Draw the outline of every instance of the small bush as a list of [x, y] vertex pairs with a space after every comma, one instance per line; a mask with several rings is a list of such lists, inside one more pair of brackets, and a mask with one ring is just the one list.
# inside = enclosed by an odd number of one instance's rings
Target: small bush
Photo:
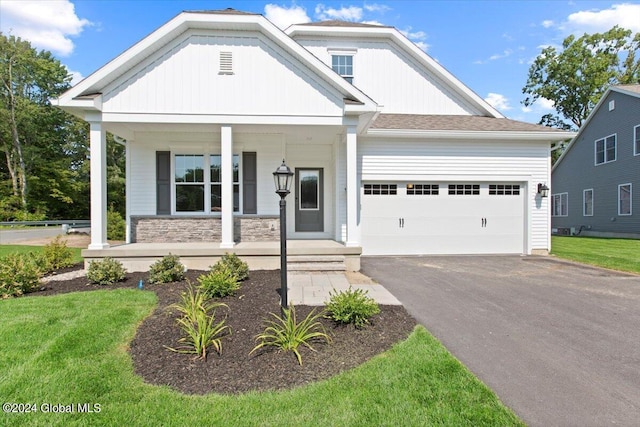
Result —
[[221, 258], [210, 270], [214, 272], [220, 270], [225, 270], [227, 269], [236, 276], [239, 281], [242, 281], [248, 278], [249, 269], [247, 263], [243, 261], [234, 253], [225, 253]]
[[223, 266], [215, 270], [211, 270], [209, 273], [201, 275], [197, 280], [199, 283], [199, 288], [207, 297], [223, 297], [234, 294], [240, 287], [239, 281], [236, 275], [226, 266]]
[[261, 342], [253, 348], [250, 354], [259, 349], [266, 346], [270, 346], [278, 348], [284, 351], [291, 351], [295, 354], [299, 364], [302, 365], [302, 357], [298, 350], [299, 345], [303, 345], [315, 352], [310, 342], [317, 339], [330, 343], [331, 339], [318, 319], [324, 315], [324, 310], [315, 315], [315, 308], [310, 312], [308, 316], [299, 323], [297, 322], [294, 305], [290, 305], [289, 309], [283, 309], [283, 313], [282, 317], [272, 313], [268, 313], [277, 320], [265, 320], [266, 327], [263, 333], [256, 336], [256, 340]]
[[185, 267], [180, 261], [179, 256], [170, 254], [155, 262], [150, 268], [149, 273], [149, 283], [169, 283], [184, 280]]
[[348, 290], [336, 293], [330, 293], [330, 300], [327, 305], [327, 309], [330, 318], [339, 323], [343, 323], [347, 324], [352, 323], [358, 328], [363, 327], [368, 322], [370, 317], [380, 312], [379, 306], [372, 297], [367, 296], [367, 292], [361, 289], [355, 289], [349, 288]]
[[226, 318], [216, 323], [215, 320], [215, 313], [216, 309], [222, 306], [227, 307], [224, 303], [207, 303], [205, 295], [197, 289], [194, 293], [193, 287], [189, 286], [188, 292], [182, 292], [182, 302], [172, 305], [184, 315], [175, 320], [182, 329], [184, 336], [178, 341], [187, 344], [177, 348], [165, 347], [170, 350], [181, 353], [197, 354], [200, 358], [206, 359], [208, 346], [212, 346], [219, 355], [222, 351], [222, 336], [230, 331], [229, 326], [225, 325]]
[[111, 207], [110, 207], [107, 213], [107, 238], [110, 240], [125, 240], [126, 228], [126, 223], [120, 214]]
[[37, 257], [30, 253], [13, 253], [0, 258], [0, 298], [4, 299], [12, 297], [16, 297], [34, 290], [39, 286], [41, 277], [43, 273], [42, 269], [37, 263]]
[[126, 275], [126, 271], [120, 262], [109, 257], [105, 257], [102, 261], [93, 261], [89, 263], [89, 267], [86, 276], [92, 283], [102, 285], [109, 285], [124, 280]]
[[44, 263], [44, 267], [47, 272], [56, 270], [72, 266], [74, 264], [73, 257], [73, 253], [70, 248], [67, 247], [66, 240], [64, 242], [59, 235], [57, 237], [43, 248], [42, 259]]

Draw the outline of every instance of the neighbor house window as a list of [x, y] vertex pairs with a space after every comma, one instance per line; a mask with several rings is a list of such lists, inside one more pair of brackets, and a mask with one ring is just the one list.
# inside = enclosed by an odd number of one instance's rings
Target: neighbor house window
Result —
[[353, 83], [353, 55], [332, 55], [332, 69], [350, 83]]
[[[211, 206], [210, 208], [212, 212], [220, 212], [222, 209], [222, 192], [221, 188], [222, 184], [221, 169], [221, 155], [210, 155], [210, 172], [211, 194]], [[240, 196], [239, 171], [239, 155], [233, 155], [233, 188], [234, 212], [239, 212]]]
[[204, 155], [175, 155], [175, 182], [176, 212], [204, 212], [205, 189], [204, 176]]
[[559, 217], [564, 216], [568, 216], [568, 193], [560, 193], [558, 194], [553, 194], [551, 198], [551, 202], [552, 216]]
[[614, 161], [616, 160], [616, 151], [617, 147], [616, 138], [615, 134], [602, 139], [596, 140], [595, 145], [595, 164], [597, 165]]
[[640, 125], [634, 127], [634, 155], [640, 155]]
[[618, 215], [632, 215], [632, 183], [627, 184], [622, 184], [618, 186]]
[[585, 189], [583, 192], [583, 216], [593, 216], [593, 189]]

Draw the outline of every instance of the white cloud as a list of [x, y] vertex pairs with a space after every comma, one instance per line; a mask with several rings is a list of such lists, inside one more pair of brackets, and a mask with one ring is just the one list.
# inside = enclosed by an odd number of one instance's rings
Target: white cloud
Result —
[[485, 99], [486, 103], [487, 102], [495, 108], [499, 110], [503, 110], [504, 111], [509, 110], [513, 107], [510, 106], [508, 99], [504, 95], [496, 93], [489, 93]]
[[640, 4], [623, 3], [613, 5], [608, 9], [599, 10], [595, 9], [576, 12], [569, 15], [567, 19], [560, 27], [568, 34], [571, 33], [577, 34], [601, 32], [607, 31], [615, 25], [618, 25], [626, 29], [630, 29], [634, 32], [640, 32]]
[[554, 21], [550, 20], [545, 20], [540, 24], [545, 28], [549, 28], [553, 26], [554, 25]]
[[378, 21], [374, 20], [365, 20], [360, 22], [364, 24], [375, 25], [383, 26], [386, 25]]
[[555, 111], [554, 104], [551, 100], [544, 98], [538, 98], [533, 105], [529, 106], [522, 106], [521, 109], [522, 112], [527, 113], [548, 114], [547, 113]]
[[293, 5], [289, 8], [272, 4], [267, 4], [264, 9], [266, 18], [279, 28], [284, 29], [294, 24], [298, 24], [307, 23], [311, 21], [310, 17], [307, 14], [306, 10], [302, 6]]
[[73, 51], [74, 45], [70, 37], [79, 35], [86, 26], [93, 25], [89, 20], [79, 18], [76, 14], [74, 5], [68, 0], [33, 1], [29, 0], [1, 0], [0, 5], [0, 14], [2, 18], [0, 22], [0, 30], [4, 33], [14, 35], [30, 41], [34, 47], [51, 51], [62, 56], [69, 56]]
[[426, 42], [427, 36], [426, 32], [422, 31], [412, 31], [412, 27], [408, 27], [406, 30], [402, 30], [398, 29], [401, 33], [415, 44], [422, 50], [426, 52], [430, 46]]
[[70, 83], [73, 86], [80, 82], [80, 81], [84, 79], [84, 77], [80, 72], [71, 70], [67, 69], [68, 74], [72, 76]]
[[369, 12], [375, 12], [384, 13], [391, 10], [391, 8], [385, 5], [375, 4], [365, 4], [363, 8]]
[[339, 9], [332, 8], [328, 8], [323, 4], [318, 4], [315, 9], [315, 13], [318, 19], [323, 20], [334, 19], [348, 21], [361, 21], [363, 14], [363, 9], [359, 7], [355, 6], [344, 7], [344, 6]]

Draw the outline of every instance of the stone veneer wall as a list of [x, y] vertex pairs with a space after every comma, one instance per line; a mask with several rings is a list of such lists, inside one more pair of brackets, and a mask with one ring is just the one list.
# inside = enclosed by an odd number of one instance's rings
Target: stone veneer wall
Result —
[[[200, 217], [140, 216], [131, 216], [131, 241], [139, 243], [175, 243], [198, 242], [219, 242], [221, 238], [221, 219], [217, 217]], [[234, 238], [236, 242], [246, 241], [270, 241], [279, 240], [279, 220], [277, 216], [234, 216]]]

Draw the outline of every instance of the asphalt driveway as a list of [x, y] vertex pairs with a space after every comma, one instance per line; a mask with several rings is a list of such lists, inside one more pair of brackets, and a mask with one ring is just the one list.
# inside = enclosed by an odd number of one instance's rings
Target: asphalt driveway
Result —
[[560, 261], [550, 257], [492, 256], [432, 256], [428, 257], [362, 257], [362, 271], [392, 292], [418, 320], [530, 426], [640, 426], [640, 276], [614, 272]]

